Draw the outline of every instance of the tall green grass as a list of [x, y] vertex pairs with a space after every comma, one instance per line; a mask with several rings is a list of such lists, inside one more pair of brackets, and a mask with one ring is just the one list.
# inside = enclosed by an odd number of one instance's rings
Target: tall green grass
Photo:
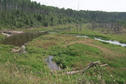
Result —
[[[17, 46], [0, 44], [0, 83], [5, 84], [90, 84], [103, 84], [101, 83], [110, 84], [125, 84], [126, 79], [125, 72], [125, 55], [126, 57], [125, 48], [109, 44], [105, 44], [94, 40], [94, 44], [101, 47], [109, 49], [113, 51], [112, 53], [119, 53], [121, 57], [111, 57], [109, 58], [105, 57], [104, 53], [98, 48], [89, 45], [78, 43], [68, 45], [68, 43], [81, 40], [83, 41], [87, 39], [84, 39], [84, 40], [80, 38], [80, 39], [73, 36], [58, 34], [48, 34], [50, 35], [41, 36], [28, 43], [27, 44], [26, 49], [27, 53], [23, 54], [19, 53], [12, 53], [11, 50]], [[80, 73], [72, 75], [70, 75], [64, 74], [68, 71], [79, 70], [85, 68], [89, 63], [100, 60], [102, 63], [106, 63], [110, 66], [105, 67], [101, 67], [97, 66], [90, 69], [85, 72], [84, 74]], [[57, 71], [53, 72], [49, 69], [47, 64], [45, 60], [49, 55], [53, 55], [54, 57], [53, 61], [54, 60], [62, 69], [61, 71]], [[94, 35], [91, 32], [87, 35]]]

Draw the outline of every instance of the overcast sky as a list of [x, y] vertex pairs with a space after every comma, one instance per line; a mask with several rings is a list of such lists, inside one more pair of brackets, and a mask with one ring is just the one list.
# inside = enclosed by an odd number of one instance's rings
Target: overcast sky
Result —
[[41, 3], [42, 4], [50, 6], [53, 6], [61, 8], [70, 8], [75, 10], [79, 10], [77, 9], [82, 10], [94, 10], [107, 11], [111, 12], [112, 11], [126, 12], [126, 0], [33, 0], [31, 1], [36, 1]]

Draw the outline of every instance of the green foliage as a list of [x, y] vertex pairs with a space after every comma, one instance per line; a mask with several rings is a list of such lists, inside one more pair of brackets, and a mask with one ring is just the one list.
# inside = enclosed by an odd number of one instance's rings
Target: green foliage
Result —
[[99, 11], [77, 11], [70, 9], [61, 9], [54, 7], [47, 6], [41, 5], [38, 3], [34, 2], [30, 0], [0, 0], [0, 28], [7, 28], [12, 29], [16, 28], [29, 27], [48, 26], [51, 26], [60, 24], [77, 23], [90, 23], [94, 22], [101, 23], [112, 23], [120, 22], [120, 24], [125, 25], [126, 13], [120, 12], [121, 13], [113, 12], [109, 12], [111, 13]]
[[[26, 49], [27, 52], [24, 54], [17, 53], [13, 53], [11, 52], [14, 47], [15, 49], [15, 46], [6, 45], [0, 44], [0, 83], [13, 84], [17, 83], [20, 84], [71, 84], [79, 84], [94, 83], [101, 84], [105, 82], [105, 84], [117, 84], [115, 83], [121, 84], [125, 84], [126, 77], [125, 66], [125, 60], [126, 48], [125, 48], [118, 46], [107, 44], [102, 43], [91, 39], [78, 38], [73, 36], [58, 34], [48, 34], [50, 35], [41, 36], [38, 38], [27, 44]], [[97, 66], [89, 69], [83, 74], [67, 75], [66, 76], [65, 72], [75, 70], [80, 70], [86, 67], [88, 64], [98, 60], [99, 60], [103, 63], [107, 63], [109, 65], [105, 68]], [[54, 59], [53, 60], [63, 68], [65, 68], [63, 70], [54, 72], [51, 72], [48, 67], [45, 60], [48, 56], [49, 55], [53, 55]], [[98, 46], [104, 49], [104, 48], [111, 49], [112, 52], [110, 53], [108, 57], [102, 52], [105, 52], [100, 50], [100, 49], [87, 44], [83, 44], [79, 43], [71, 44], [75, 41], [83, 41], [87, 40], [91, 40], [94, 42], [89, 44]], [[45, 43], [51, 42], [54, 41], [58, 43], [58, 45], [52, 45], [45, 49], [44, 47]], [[120, 58], [119, 56], [115, 57], [115, 55], [113, 58], [111, 54], [115, 54], [114, 53], [120, 54]], [[1, 39], [4, 37], [1, 35], [2, 38], [0, 38]], [[67, 41], [68, 43], [65, 42]]]
[[[98, 65], [97, 65], [93, 67], [88, 70], [84, 73], [82, 78], [81, 79], [80, 83], [82, 84], [87, 82], [87, 81], [91, 82], [95, 82], [97, 84], [105, 84], [103, 83], [108, 84], [113, 84], [117, 83], [118, 79], [117, 81], [114, 76], [110, 73], [107, 71], [106, 72], [106, 68], [101, 67]], [[87, 75], [88, 75], [88, 76], [87, 77]], [[124, 82], [123, 81], [123, 83], [124, 83]]]
[[95, 61], [97, 59], [98, 61], [98, 59], [97, 55], [101, 55], [101, 51], [98, 49], [97, 48], [82, 44], [74, 44], [69, 46], [68, 46], [65, 48], [64, 48], [57, 46], [51, 48], [51, 52], [49, 53], [54, 56], [55, 56], [55, 60], [57, 63], [58, 64], [62, 66], [62, 68], [71, 67], [75, 66], [76, 69], [76, 66], [77, 68], [76, 63], [79, 62], [78, 66], [80, 65], [82, 68], [81, 64], [87, 63], [87, 62], [91, 61]]
[[4, 40], [5, 36], [1, 34], [0, 35], [0, 42], [2, 42]]

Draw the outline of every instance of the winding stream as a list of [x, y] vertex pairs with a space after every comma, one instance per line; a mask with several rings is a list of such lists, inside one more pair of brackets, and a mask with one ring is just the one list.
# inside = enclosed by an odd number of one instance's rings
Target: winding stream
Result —
[[[94, 39], [99, 41], [111, 44], [118, 45], [122, 47], [126, 47], [126, 43], [122, 43], [118, 41], [106, 40], [104, 40], [100, 38], [94, 37]], [[78, 35], [75, 37], [84, 38], [91, 38], [85, 35]]]
[[94, 39], [99, 41], [108, 43], [121, 46], [124, 47], [126, 47], [126, 44], [125, 43], [121, 43], [118, 41], [106, 40], [105, 40], [98, 38], [94, 38]]

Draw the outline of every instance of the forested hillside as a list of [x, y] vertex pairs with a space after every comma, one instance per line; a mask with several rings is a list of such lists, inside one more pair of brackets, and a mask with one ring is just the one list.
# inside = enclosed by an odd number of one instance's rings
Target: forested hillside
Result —
[[65, 10], [66, 9], [61, 9], [53, 7], [45, 6], [35, 2], [31, 2], [31, 0], [0, 0], [0, 28], [14, 28], [31, 27], [43, 26], [47, 26], [51, 25], [51, 26], [59, 24], [76, 23], [91, 23], [95, 22], [100, 23], [116, 23], [118, 22], [124, 24], [126, 23], [126, 13], [124, 12], [111, 12], [93, 11], [77, 11], [69, 9]]

